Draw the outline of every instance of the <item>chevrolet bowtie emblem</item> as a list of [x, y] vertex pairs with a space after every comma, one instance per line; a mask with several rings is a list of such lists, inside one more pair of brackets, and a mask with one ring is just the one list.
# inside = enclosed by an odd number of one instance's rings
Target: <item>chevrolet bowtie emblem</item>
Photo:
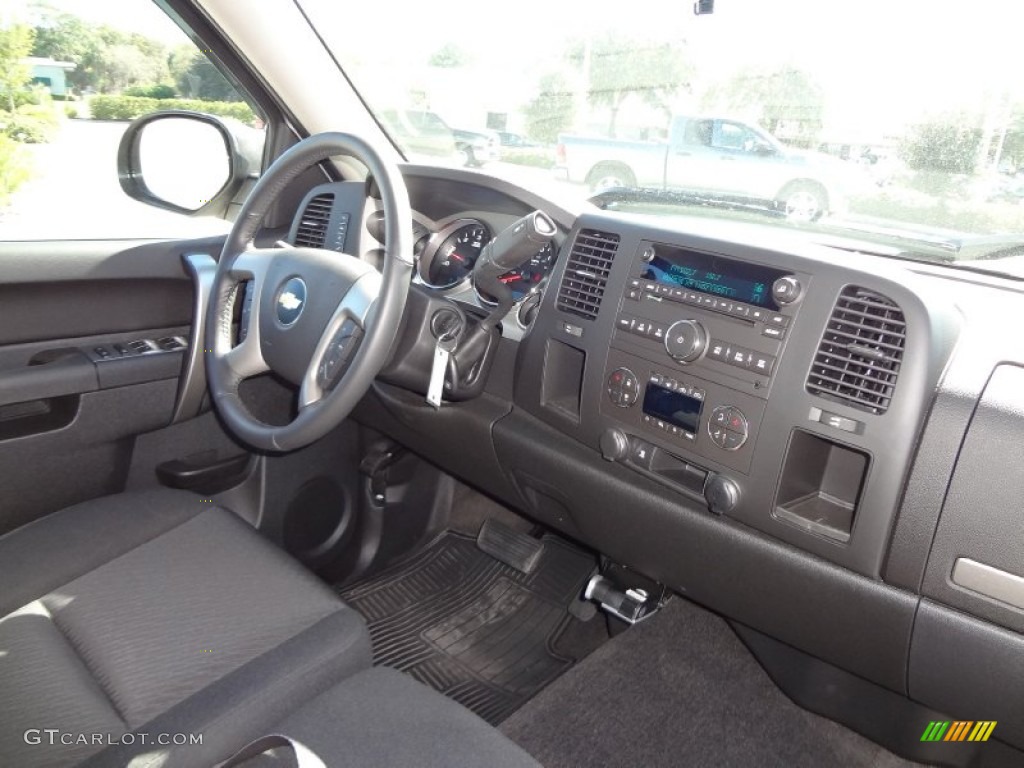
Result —
[[285, 309], [290, 311], [298, 309], [302, 305], [302, 300], [290, 292], [284, 292], [279, 298], [279, 302]]
[[275, 310], [278, 322], [284, 327], [292, 326], [302, 313], [307, 297], [307, 286], [301, 278], [296, 276], [290, 278], [283, 283], [278, 290]]

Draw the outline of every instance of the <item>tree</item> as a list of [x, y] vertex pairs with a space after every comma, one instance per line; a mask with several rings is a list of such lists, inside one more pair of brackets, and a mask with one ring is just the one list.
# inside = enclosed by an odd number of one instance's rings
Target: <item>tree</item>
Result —
[[440, 68], [458, 68], [466, 66], [470, 62], [471, 58], [463, 48], [456, 43], [448, 42], [432, 54], [429, 60], [429, 65]]
[[45, 12], [36, 26], [36, 38], [32, 55], [73, 62], [77, 67], [67, 74], [69, 82], [78, 89], [91, 88], [104, 92], [117, 91], [136, 85], [153, 85], [170, 80], [167, 49], [162, 43], [137, 33], [125, 33], [105, 25], [96, 26], [70, 14]]
[[97, 59], [102, 44], [96, 27], [70, 14], [63, 13], [55, 15], [45, 14], [35, 29], [35, 39], [32, 55], [62, 61], [68, 61], [76, 64], [76, 69], [67, 73], [68, 82], [78, 89], [98, 86], [93, 72], [87, 65], [87, 61]]
[[983, 131], [964, 115], [949, 115], [913, 127], [901, 143], [898, 150], [901, 158], [914, 170], [933, 170], [947, 173], [968, 174], [974, 173]]
[[676, 44], [652, 44], [647, 41], [607, 36], [586, 43], [571, 56], [586, 72], [588, 102], [594, 106], [607, 107], [610, 111], [608, 132], [613, 138], [616, 134], [618, 114], [625, 100], [632, 95], [639, 96], [644, 102], [661, 110], [666, 116], [666, 127], [671, 116], [673, 99], [682, 91], [690, 87], [694, 70], [685, 49]]
[[169, 62], [172, 76], [180, 94], [186, 97], [217, 101], [241, 101], [242, 99], [235, 88], [203, 53], [193, 48], [187, 50], [183, 47], [172, 52]]
[[5, 98], [10, 111], [15, 111], [15, 93], [24, 87], [31, 79], [31, 69], [22, 60], [30, 54], [33, 46], [34, 36], [32, 28], [26, 25], [15, 24], [0, 29], [0, 92]]
[[821, 129], [825, 102], [824, 90], [810, 74], [797, 68], [789, 67], [770, 71], [744, 70], [725, 82], [709, 88], [703, 99], [705, 109], [731, 111], [742, 110], [755, 112], [753, 116], [772, 134], [778, 133], [783, 123], [789, 124], [793, 137], [808, 145], [812, 145]]
[[527, 122], [527, 135], [533, 140], [544, 143], [552, 143], [558, 140], [558, 135], [570, 128], [575, 116], [575, 105], [572, 91], [564, 77], [558, 73], [551, 73], [541, 78], [537, 94], [523, 109]]

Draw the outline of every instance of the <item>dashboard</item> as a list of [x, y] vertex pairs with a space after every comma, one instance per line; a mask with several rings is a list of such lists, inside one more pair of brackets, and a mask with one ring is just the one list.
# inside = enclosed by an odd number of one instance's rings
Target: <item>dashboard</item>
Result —
[[[1024, 435], [1024, 350], [1016, 341], [996, 342], [1007, 317], [1019, 316], [1024, 295], [1013, 281], [829, 247], [771, 227], [694, 217], [666, 219], [563, 207], [515, 185], [467, 172], [410, 166], [405, 171], [417, 226], [418, 284], [433, 303], [405, 331], [429, 337], [431, 313], [447, 301], [471, 318], [488, 313], [492, 302], [473, 288], [470, 269], [490, 239], [520, 216], [541, 208], [558, 224], [558, 234], [509, 279], [518, 303], [503, 323], [497, 356], [480, 396], [434, 409], [399, 379], [378, 381], [354, 417], [532, 517], [749, 628], [850, 676], [849, 690], [881, 707], [885, 696], [950, 717], [998, 719], [1003, 741], [1024, 748], [1024, 703], [1016, 693], [1024, 680], [1024, 482], [1019, 447]], [[378, 250], [372, 200], [361, 215], [360, 241], [347, 244], [371, 260]], [[414, 369], [424, 359], [400, 344], [396, 356]], [[833, 701], [806, 704], [843, 721]], [[958, 659], [985, 658], [985, 667], [967, 670]], [[337, 230], [336, 209], [324, 227]]]

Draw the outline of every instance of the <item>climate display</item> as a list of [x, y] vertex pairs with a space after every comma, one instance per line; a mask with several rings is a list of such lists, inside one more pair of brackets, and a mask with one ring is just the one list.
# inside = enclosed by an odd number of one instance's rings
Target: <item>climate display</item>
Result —
[[691, 434], [696, 433], [703, 404], [701, 400], [671, 390], [655, 384], [648, 384], [645, 393], [643, 408], [644, 413], [678, 427]]
[[778, 306], [772, 297], [772, 284], [780, 277], [785, 276], [787, 272], [700, 252], [690, 251], [661, 244], [653, 245], [655, 256], [647, 265], [643, 278], [649, 280], [777, 311]]

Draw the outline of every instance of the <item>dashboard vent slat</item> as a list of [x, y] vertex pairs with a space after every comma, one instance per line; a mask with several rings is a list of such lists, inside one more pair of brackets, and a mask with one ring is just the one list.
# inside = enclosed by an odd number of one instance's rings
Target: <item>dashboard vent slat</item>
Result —
[[557, 308], [590, 320], [597, 317], [620, 239], [618, 235], [585, 228], [579, 232], [573, 244], [557, 298]]
[[889, 407], [902, 363], [906, 344], [906, 321], [902, 310], [891, 300], [870, 290], [848, 285], [839, 296], [819, 346], [805, 386], [810, 393], [829, 399], [840, 401], [875, 414], [884, 414]]
[[328, 227], [334, 200], [334, 193], [322, 193], [312, 198], [307, 205], [300, 218], [294, 238], [294, 245], [302, 247], [322, 248], [326, 240]]

